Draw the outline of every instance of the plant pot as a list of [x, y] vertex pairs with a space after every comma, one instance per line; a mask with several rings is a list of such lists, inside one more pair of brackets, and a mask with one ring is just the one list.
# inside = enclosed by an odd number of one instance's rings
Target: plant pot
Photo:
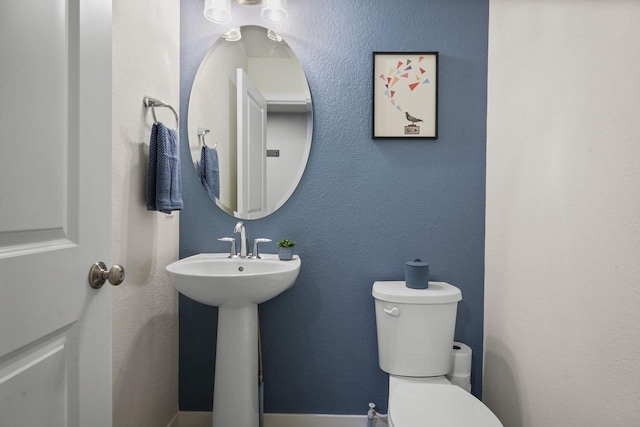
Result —
[[279, 259], [282, 260], [291, 260], [293, 257], [293, 247], [279, 247], [278, 250]]

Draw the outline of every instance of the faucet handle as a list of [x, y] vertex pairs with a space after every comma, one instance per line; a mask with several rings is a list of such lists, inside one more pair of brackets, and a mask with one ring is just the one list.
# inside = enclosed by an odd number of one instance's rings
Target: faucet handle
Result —
[[272, 240], [267, 238], [255, 238], [254, 241], [253, 252], [250, 258], [256, 259], [260, 259], [259, 252], [259, 243], [263, 243], [272, 242]]
[[231, 237], [222, 237], [224, 238], [219, 238], [216, 240], [221, 241], [230, 242], [231, 244], [230, 250], [230, 254], [227, 258], [235, 258], [239, 255], [237, 255], [236, 246], [236, 239]]

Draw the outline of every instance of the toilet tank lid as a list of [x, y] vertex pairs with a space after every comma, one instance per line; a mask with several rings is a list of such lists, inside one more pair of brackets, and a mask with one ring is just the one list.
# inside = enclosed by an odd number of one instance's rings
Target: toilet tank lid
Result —
[[457, 287], [445, 282], [429, 282], [428, 289], [415, 289], [406, 287], [405, 281], [378, 281], [374, 283], [372, 294], [375, 299], [387, 302], [414, 304], [439, 304], [456, 302], [462, 300], [462, 293]]

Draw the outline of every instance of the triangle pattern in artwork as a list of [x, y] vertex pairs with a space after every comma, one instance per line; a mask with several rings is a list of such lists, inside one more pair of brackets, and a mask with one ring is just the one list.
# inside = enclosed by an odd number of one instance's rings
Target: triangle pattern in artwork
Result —
[[409, 87], [412, 92], [420, 83], [419, 82], [417, 83], [409, 84]]

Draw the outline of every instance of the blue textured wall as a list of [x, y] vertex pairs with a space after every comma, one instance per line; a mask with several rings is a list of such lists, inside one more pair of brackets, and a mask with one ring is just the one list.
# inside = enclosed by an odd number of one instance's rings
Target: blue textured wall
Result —
[[[294, 195], [279, 211], [264, 219], [246, 222], [251, 237], [292, 238], [302, 259], [302, 270], [294, 288], [259, 307], [263, 342], [266, 412], [299, 413], [365, 414], [371, 400], [386, 411], [387, 375], [378, 368], [374, 305], [370, 290], [375, 280], [402, 280], [405, 262], [418, 257], [430, 263], [432, 278], [450, 282], [463, 290], [463, 301], [459, 304], [456, 337], [474, 349], [474, 392], [480, 395], [483, 309], [486, 85], [488, 21], [488, 0], [323, 0], [289, 0], [290, 21], [275, 28], [295, 51], [307, 74], [313, 98], [315, 121], [313, 142], [308, 167]], [[439, 139], [435, 141], [371, 140], [372, 51], [439, 51]], [[217, 310], [180, 297], [180, 410], [211, 410]], [[215, 239], [230, 235], [236, 220], [219, 210], [207, 197], [189, 163], [187, 143], [182, 141], [184, 208], [180, 215], [180, 255], [184, 257], [201, 252], [224, 252], [229, 248]], [[211, 44], [227, 27], [206, 22], [202, 16], [203, 0], [181, 0], [181, 133], [185, 139], [189, 93], [198, 65]], [[234, 25], [260, 24], [259, 9], [233, 5]], [[266, 251], [275, 253], [275, 245], [266, 246]]]

